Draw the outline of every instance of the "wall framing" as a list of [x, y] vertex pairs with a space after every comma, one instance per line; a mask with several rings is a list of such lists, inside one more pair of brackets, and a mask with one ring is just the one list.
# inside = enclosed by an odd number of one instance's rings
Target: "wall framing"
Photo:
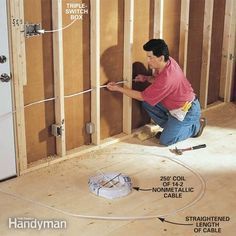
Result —
[[[23, 4], [21, 0], [9, 1], [10, 20], [17, 19], [22, 23], [16, 26], [11, 25], [12, 72], [14, 81], [14, 97], [16, 113], [15, 115], [16, 125], [17, 160], [18, 164], [18, 175], [61, 161], [98, 149], [110, 144], [121, 141], [134, 135], [136, 131], [132, 131], [132, 100], [124, 96], [123, 99], [123, 133], [105, 139], [101, 141], [100, 114], [100, 12], [100, 0], [90, 0], [90, 54], [91, 60], [90, 65], [91, 91], [91, 121], [95, 127], [95, 131], [92, 135], [92, 144], [83, 146], [66, 152], [66, 148], [65, 131], [62, 136], [57, 138], [56, 144], [57, 148], [57, 156], [49, 159], [45, 156], [45, 160], [31, 164], [27, 164], [27, 151], [25, 133], [24, 97], [23, 88], [27, 83], [27, 77], [25, 61], [25, 40], [23, 31], [24, 29], [24, 17]], [[221, 66], [221, 87], [220, 94], [226, 103], [230, 101], [232, 86], [235, 52], [235, 13], [236, 3], [232, 0], [226, 0], [224, 35]], [[203, 34], [203, 43], [201, 73], [200, 90], [200, 101], [203, 109], [208, 107], [207, 101], [209, 72], [211, 41], [211, 35], [213, 8], [213, 0], [206, 0], [205, 7]], [[63, 51], [62, 32], [58, 32], [53, 35], [54, 39], [53, 50], [54, 57], [55, 105], [55, 119], [57, 124], [65, 126], [64, 119], [65, 114], [64, 107]], [[124, 41], [123, 68], [123, 76], [127, 86], [132, 87], [132, 50], [133, 38], [134, 10], [135, 0], [124, 1], [124, 2]], [[189, 18], [190, 9], [189, 6], [191, 0], [181, 0], [179, 60], [184, 72], [186, 73], [187, 62]], [[164, 4], [163, 0], [154, 0], [153, 33], [155, 38], [163, 38], [163, 12]], [[61, 0], [57, 1], [52, 1], [53, 28], [60, 28], [62, 24]]]
[[223, 41], [222, 56], [221, 65], [220, 86], [220, 95], [219, 93], [220, 98], [222, 98], [224, 102], [230, 102], [232, 91], [232, 87], [233, 70], [235, 63], [235, 58], [236, 52], [235, 45], [236, 29], [235, 31], [236, 25], [236, 4], [234, 0], [226, 0], [225, 13], [224, 32]]
[[[125, 1], [124, 12], [124, 49], [123, 70], [123, 77], [126, 82], [125, 85], [126, 87], [131, 88], [132, 86], [132, 54], [133, 36], [133, 32], [134, 10], [134, 0], [127, 0], [129, 1]], [[124, 95], [123, 96], [123, 132], [127, 134], [131, 134], [132, 130], [132, 99]]]
[[163, 12], [164, 4], [163, 0], [154, 0], [154, 38], [163, 38]]
[[90, 50], [91, 60], [90, 70], [91, 76], [91, 88], [93, 89], [92, 93], [91, 104], [91, 121], [94, 125], [95, 129], [95, 131], [92, 135], [92, 143], [99, 146], [101, 137], [100, 136], [100, 0], [92, 0], [90, 1], [91, 7], [91, 30], [90, 34], [94, 37], [90, 37], [90, 44], [91, 52]]
[[[12, 58], [12, 73], [14, 92], [15, 116], [15, 121], [16, 125], [15, 126], [17, 152], [17, 158], [16, 156], [17, 164], [18, 174], [27, 169], [27, 157], [26, 144], [25, 125], [24, 106], [23, 87], [27, 82], [26, 76], [25, 53], [25, 44], [24, 39], [25, 41], [23, 30], [24, 32], [24, 19], [23, 2], [20, 0], [13, 1], [8, 1], [8, 7], [10, 15], [10, 28], [11, 30], [10, 35], [11, 43], [10, 43]], [[17, 20], [20, 24], [13, 24], [13, 20]]]
[[[66, 153], [65, 132], [65, 120], [64, 97], [64, 72], [63, 67], [64, 69], [63, 62], [63, 42], [62, 31], [60, 30], [53, 34], [53, 47], [54, 69], [54, 81], [55, 103], [55, 120], [56, 124], [62, 127], [62, 133], [60, 136], [56, 137], [56, 149], [57, 155], [61, 157], [65, 155]], [[58, 1], [52, 1], [52, 11], [53, 29], [61, 29], [62, 27], [62, 1], [60, 0], [56, 0]]]
[[201, 107], [205, 109], [207, 106], [208, 87], [209, 79], [210, 60], [211, 46], [211, 40], [212, 26], [213, 10], [213, 6], [214, 0], [207, 0], [209, 1], [205, 1], [204, 15], [203, 34], [203, 38], [202, 59], [201, 71], [200, 90], [200, 101]]
[[187, 59], [188, 41], [188, 37], [189, 19], [189, 14], [190, 0], [181, 0], [181, 8], [180, 27], [180, 33], [179, 52], [179, 64], [181, 68], [182, 68], [185, 75], [186, 75], [187, 65]]

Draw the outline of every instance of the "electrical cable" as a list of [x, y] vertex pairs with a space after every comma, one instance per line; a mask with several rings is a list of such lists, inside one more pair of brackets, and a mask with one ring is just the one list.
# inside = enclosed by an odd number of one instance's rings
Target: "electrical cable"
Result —
[[95, 89], [87, 89], [89, 90], [84, 90], [84, 91], [73, 94], [69, 95], [65, 95], [64, 98], [68, 98], [72, 97], [83, 94], [89, 92], [93, 91]]
[[[123, 80], [123, 81], [116, 82], [116, 84], [122, 84], [128, 82], [127, 80]], [[104, 85], [100, 86], [100, 88], [106, 88], [107, 86], [108, 85]]]
[[[179, 208], [169, 213], [164, 214], [160, 215], [138, 216], [109, 216], [89, 215], [77, 214], [73, 213], [54, 207], [52, 207], [46, 204], [21, 196], [21, 195], [5, 191], [1, 189], [0, 188], [0, 192], [7, 195], [17, 199], [32, 203], [32, 204], [40, 206], [63, 214], [69, 216], [77, 218], [85, 219], [102, 220], [118, 220], [122, 221], [133, 220], [131, 221], [138, 220], [145, 220], [154, 219], [162, 217], [162, 218], [173, 215], [177, 214], [177, 213], [186, 209], [192, 206], [202, 199], [205, 193], [206, 185], [205, 181], [201, 175], [196, 171], [186, 164], [180, 161], [175, 158], [172, 158], [164, 156], [160, 156], [152, 153], [146, 152], [145, 153], [145, 155], [152, 155], [152, 156], [165, 158], [178, 164], [185, 168], [191, 172], [199, 179], [201, 184], [201, 188], [198, 194], [193, 200], [182, 207]], [[123, 155], [121, 154], [143, 155], [144, 153], [113, 153], [113, 155], [116, 154]], [[104, 152], [103, 155], [105, 154]]]
[[25, 105], [24, 108], [37, 104], [38, 104], [49, 101], [55, 100], [55, 97], [51, 98], [50, 98], [43, 100], [38, 101]]
[[[51, 101], [56, 99], [57, 98], [53, 97], [51, 98], [50, 98], [34, 102], [27, 104], [23, 107], [23, 109], [27, 107], [45, 102]], [[65, 95], [64, 98], [68, 98], [76, 96], [90, 92], [96, 89], [94, 88], [90, 88], [92, 89], [88, 89], [74, 94], [69, 95]], [[0, 116], [0, 120], [1, 120], [14, 113], [16, 113], [16, 110], [14, 110], [11, 112], [5, 113], [1, 115]], [[116, 82], [116, 84], [120, 84], [125, 83], [128, 81], [126, 80], [122, 80], [124, 81], [120, 81]], [[100, 88], [106, 88], [107, 86], [108, 85], [104, 85], [100, 86]]]

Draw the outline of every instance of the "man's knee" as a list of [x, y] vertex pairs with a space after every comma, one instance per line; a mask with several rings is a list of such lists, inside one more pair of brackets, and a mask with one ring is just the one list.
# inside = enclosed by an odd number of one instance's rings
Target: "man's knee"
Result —
[[175, 138], [171, 137], [167, 137], [166, 135], [162, 134], [160, 137], [159, 142], [160, 144], [165, 146], [169, 146], [177, 142], [177, 140]]

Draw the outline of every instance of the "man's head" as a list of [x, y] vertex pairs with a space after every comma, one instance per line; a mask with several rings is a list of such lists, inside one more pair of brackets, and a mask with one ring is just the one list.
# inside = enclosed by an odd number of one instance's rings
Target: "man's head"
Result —
[[148, 63], [151, 69], [163, 69], [161, 68], [165, 65], [169, 58], [169, 52], [168, 47], [164, 40], [160, 39], [152, 39], [147, 42], [147, 43], [143, 45], [143, 48], [146, 52], [147, 50]]

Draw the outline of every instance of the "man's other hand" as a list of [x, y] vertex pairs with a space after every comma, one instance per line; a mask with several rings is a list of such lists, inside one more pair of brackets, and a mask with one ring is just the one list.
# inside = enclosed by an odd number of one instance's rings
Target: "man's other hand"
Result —
[[109, 82], [107, 85], [107, 89], [111, 91], [119, 91], [121, 87], [116, 84], [115, 82]]
[[134, 80], [136, 82], [142, 82], [142, 83], [146, 81], [147, 79], [148, 78], [144, 75], [139, 74], [139, 75], [136, 76]]

